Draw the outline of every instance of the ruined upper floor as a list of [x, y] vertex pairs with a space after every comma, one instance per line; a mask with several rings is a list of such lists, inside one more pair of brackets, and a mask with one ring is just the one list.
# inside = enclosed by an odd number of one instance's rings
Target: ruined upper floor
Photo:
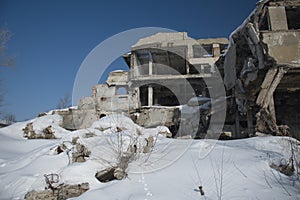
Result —
[[229, 42], [226, 38], [206, 39], [195, 40], [189, 37], [186, 32], [175, 32], [173, 33], [160, 33], [141, 39], [133, 46], [130, 54], [124, 56], [125, 59], [131, 71], [131, 79], [136, 80], [144, 80], [155, 74], [154, 79], [158, 79], [160, 75], [164, 80], [165, 76], [172, 75], [173, 78], [185, 78], [205, 76], [209, 78], [214, 71], [214, 64], [218, 59], [225, 51]]

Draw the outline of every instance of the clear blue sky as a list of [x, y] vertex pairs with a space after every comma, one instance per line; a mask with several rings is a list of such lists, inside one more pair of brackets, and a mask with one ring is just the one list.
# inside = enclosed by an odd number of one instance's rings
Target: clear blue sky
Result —
[[[219, 37], [228, 37], [231, 32], [241, 24], [254, 8], [257, 0], [155, 0], [147, 1], [139, 0], [116, 1], [112, 0], [108, 1], [64, 0], [0, 0], [0, 27], [7, 26], [13, 34], [8, 46], [8, 53], [15, 56], [15, 65], [10, 68], [0, 67], [0, 77], [3, 81], [5, 90], [5, 112], [14, 114], [19, 121], [32, 118], [41, 112], [55, 108], [60, 97], [67, 93], [71, 94], [76, 73], [84, 59], [91, 50], [102, 41], [115, 34], [129, 29], [141, 27], [159, 27], [188, 32], [189, 36], [194, 38]], [[114, 69], [124, 69], [124, 62], [120, 58], [110, 66]]]

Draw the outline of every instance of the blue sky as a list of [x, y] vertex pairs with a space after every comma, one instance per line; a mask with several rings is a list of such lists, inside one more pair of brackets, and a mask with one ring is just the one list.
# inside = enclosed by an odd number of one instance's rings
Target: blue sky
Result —
[[[56, 107], [59, 99], [67, 93], [72, 94], [73, 83], [77, 72], [81, 64], [90, 51], [102, 41], [114, 35], [132, 28], [147, 27], [159, 27], [188, 32], [189, 36], [194, 38], [221, 37], [228, 37], [231, 32], [240, 25], [255, 7], [256, 0], [187, 0], [183, 1], [173, 0], [158, 0], [146, 1], [138, 0], [116, 1], [52, 0], [0, 0], [0, 27], [6, 26], [14, 34], [9, 42], [7, 52], [15, 57], [15, 66], [8, 68], [0, 66], [0, 74], [5, 90], [5, 106], [2, 110], [15, 115], [18, 121], [32, 118], [41, 112], [50, 110]], [[111, 69], [125, 69], [125, 63], [119, 59], [110, 65]]]

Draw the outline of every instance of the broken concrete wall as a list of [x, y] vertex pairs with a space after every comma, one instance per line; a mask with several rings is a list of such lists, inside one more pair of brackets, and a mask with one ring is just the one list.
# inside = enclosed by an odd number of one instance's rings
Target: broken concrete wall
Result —
[[[256, 125], [256, 130], [273, 134], [280, 134], [281, 129], [279, 124], [284, 121], [276, 118], [282, 114], [276, 111], [277, 103], [284, 99], [283, 96], [291, 94], [291, 91], [298, 91], [300, 87], [300, 80], [299, 73], [300, 65], [299, 61], [300, 57], [299, 49], [300, 34], [299, 30], [300, 18], [295, 16], [299, 15], [300, 0], [291, 1], [271, 0], [264, 0], [257, 3], [257, 7], [253, 13], [248, 17], [240, 27], [231, 34], [230, 45], [226, 54], [217, 61], [219, 69], [223, 72], [225, 85], [228, 93], [232, 94], [235, 98], [235, 102], [230, 107], [231, 110], [236, 110], [236, 129], [242, 129], [251, 135], [254, 131], [253, 127]], [[287, 77], [293, 77], [293, 79], [285, 78]], [[241, 130], [235, 132], [242, 132]], [[240, 135], [235, 137], [242, 137]], [[293, 12], [290, 12], [291, 8]]]
[[63, 116], [63, 122], [62, 126], [67, 129], [74, 130], [78, 129], [87, 128], [91, 126], [93, 122], [103, 116], [116, 112], [120, 113], [123, 112], [128, 113], [131, 106], [131, 98], [129, 98], [128, 87], [128, 71], [112, 71], [109, 75], [107, 80], [105, 84], [101, 84], [95, 85], [92, 89], [92, 97], [85, 97], [79, 100], [77, 108], [71, 108], [67, 110], [59, 110], [54, 112]]
[[165, 126], [170, 127], [176, 125], [179, 121], [180, 114], [179, 112], [179, 108], [175, 107], [158, 107], [152, 106], [154, 107], [144, 107], [140, 109], [138, 115], [134, 120], [136, 123], [144, 127], [148, 127]]
[[[102, 85], [97, 85], [93, 87], [97, 89], [97, 91], [96, 95], [94, 99], [96, 103], [96, 109], [100, 111], [104, 111], [111, 112], [119, 110], [120, 111], [128, 111], [129, 107], [130, 101], [128, 93], [128, 87], [127, 85], [123, 86], [109, 86], [105, 84], [100, 84]], [[127, 93], [118, 93], [118, 89], [119, 89], [122, 88]]]
[[107, 80], [106, 81], [107, 84], [110, 85], [127, 85], [129, 80], [128, 79], [129, 73], [130, 72], [121, 70], [118, 70], [114, 71], [110, 72], [110, 73]]
[[96, 109], [96, 103], [94, 98], [90, 97], [85, 97], [81, 99], [80, 99], [78, 103], [78, 109], [83, 110], [92, 110]]
[[300, 32], [299, 30], [295, 31], [289, 31], [267, 32], [263, 32], [262, 35], [262, 42], [267, 45], [267, 54], [273, 58], [275, 58], [274, 59], [278, 65], [288, 65], [291, 67], [295, 66], [294, 65], [299, 67], [300, 63], [300, 56], [299, 58], [300, 52]]
[[95, 109], [77, 109], [71, 108], [67, 110], [58, 110], [53, 112], [56, 114], [58, 114], [62, 116], [63, 118], [62, 127], [69, 130], [74, 130], [88, 128], [92, 125], [92, 123], [98, 119], [99, 119], [99, 116]]
[[93, 97], [96, 103], [96, 109], [102, 114], [106, 113], [119, 112], [127, 112], [127, 114], [131, 108], [136, 104], [136, 100], [135, 96], [130, 93], [129, 88], [129, 72], [125, 71], [117, 70], [119, 71], [114, 71], [110, 73], [108, 78], [105, 84], [98, 84], [93, 87]]

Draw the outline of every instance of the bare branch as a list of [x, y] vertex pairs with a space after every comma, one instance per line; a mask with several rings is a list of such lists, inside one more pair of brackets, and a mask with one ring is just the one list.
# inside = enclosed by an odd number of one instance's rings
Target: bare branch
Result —
[[58, 109], [62, 109], [67, 108], [71, 106], [71, 98], [69, 93], [66, 93], [65, 96], [60, 98], [58, 103], [56, 107]]
[[[4, 28], [0, 28], [0, 66], [7, 66], [5, 67], [12, 66], [13, 64], [14, 58], [6, 55], [7, 45], [7, 43], [10, 39], [12, 35], [10, 31], [5, 26]], [[0, 109], [3, 105], [4, 93], [2, 87], [0, 90]], [[0, 86], [2, 86], [1, 79], [0, 80]], [[0, 115], [3, 114], [0, 110]]]
[[14, 58], [6, 55], [7, 44], [10, 39], [12, 35], [11, 31], [5, 27], [0, 29], [0, 66], [12, 66], [13, 64]]

